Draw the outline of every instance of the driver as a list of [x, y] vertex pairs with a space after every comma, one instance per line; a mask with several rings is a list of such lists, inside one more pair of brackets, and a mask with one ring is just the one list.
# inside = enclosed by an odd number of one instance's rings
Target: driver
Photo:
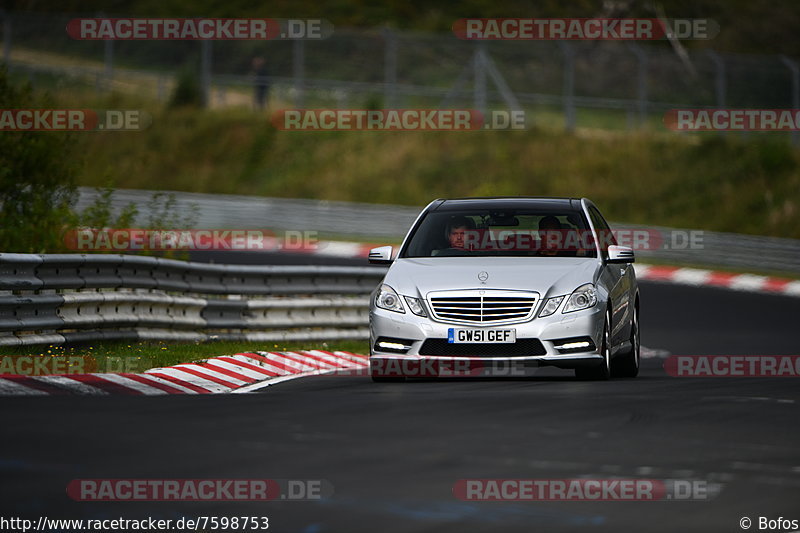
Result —
[[451, 218], [447, 226], [446, 234], [448, 241], [448, 248], [433, 251], [433, 255], [459, 255], [466, 252], [465, 244], [467, 232], [475, 229], [475, 224], [473, 220], [464, 216], [456, 216]]

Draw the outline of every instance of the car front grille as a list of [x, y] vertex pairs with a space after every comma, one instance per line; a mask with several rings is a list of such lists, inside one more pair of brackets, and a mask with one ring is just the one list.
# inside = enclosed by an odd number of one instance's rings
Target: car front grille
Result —
[[429, 294], [429, 303], [435, 317], [443, 321], [476, 324], [490, 324], [522, 321], [528, 319], [532, 314], [538, 299], [538, 293], [520, 291], [476, 290], [466, 291], [440, 291]]
[[539, 339], [520, 339], [513, 343], [478, 343], [466, 344], [448, 343], [447, 338], [430, 338], [425, 340], [419, 351], [419, 355], [440, 356], [505, 357], [516, 357], [546, 355], [546, 350]]

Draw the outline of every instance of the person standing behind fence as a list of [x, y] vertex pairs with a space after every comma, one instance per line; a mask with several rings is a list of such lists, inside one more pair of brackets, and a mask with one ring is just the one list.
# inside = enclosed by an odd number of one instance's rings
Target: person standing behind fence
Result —
[[269, 89], [268, 72], [266, 66], [266, 60], [262, 57], [258, 56], [253, 58], [251, 65], [251, 75], [253, 76], [254, 90], [254, 105], [257, 110], [263, 110], [268, 99]]

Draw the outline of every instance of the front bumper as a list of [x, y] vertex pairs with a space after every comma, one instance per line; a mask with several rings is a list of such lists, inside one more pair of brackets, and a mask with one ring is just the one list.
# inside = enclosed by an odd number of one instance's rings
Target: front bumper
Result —
[[[601, 344], [605, 315], [599, 301], [596, 306], [586, 310], [565, 314], [558, 312], [548, 317], [532, 319], [526, 322], [502, 325], [493, 325], [484, 329], [515, 329], [517, 342], [527, 339], [538, 340], [542, 345], [535, 355], [520, 355], [519, 350], [508, 350], [515, 353], [503, 354], [502, 345], [492, 345], [490, 352], [465, 355], [443, 355], [427, 353], [423, 347], [426, 340], [437, 339], [446, 341], [449, 328], [463, 328], [467, 326], [434, 320], [429, 317], [419, 317], [408, 312], [401, 314], [373, 307], [370, 312], [370, 358], [373, 369], [398, 371], [407, 375], [427, 375], [432, 372], [453, 369], [466, 369], [474, 375], [476, 367], [485, 370], [515, 368], [521, 372], [523, 368], [533, 368], [541, 366], [552, 366], [569, 369], [586, 366], [596, 366], [603, 363], [603, 357], [598, 350]], [[565, 353], [555, 348], [563, 339], [589, 337], [595, 346], [590, 351]], [[382, 350], [375, 345], [379, 338], [398, 339], [411, 348], [403, 352]], [[419, 367], [421, 374], [416, 374]]]

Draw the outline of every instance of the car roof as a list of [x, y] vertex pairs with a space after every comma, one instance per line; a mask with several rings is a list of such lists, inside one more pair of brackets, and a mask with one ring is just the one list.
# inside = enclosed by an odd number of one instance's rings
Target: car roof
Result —
[[485, 209], [513, 209], [523, 208], [560, 209], [572, 211], [581, 209], [580, 199], [576, 198], [552, 197], [469, 197], [467, 198], [441, 199], [437, 200], [438, 204], [432, 209], [444, 211], [466, 209], [478, 207]]

